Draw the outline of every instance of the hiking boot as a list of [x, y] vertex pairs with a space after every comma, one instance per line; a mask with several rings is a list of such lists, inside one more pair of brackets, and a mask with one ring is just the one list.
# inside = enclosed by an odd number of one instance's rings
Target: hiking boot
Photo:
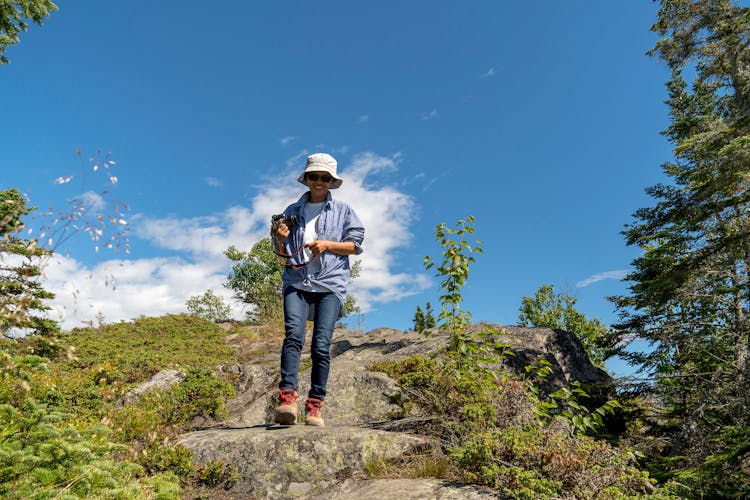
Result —
[[305, 424], [308, 425], [318, 426], [322, 427], [325, 426], [323, 418], [321, 413], [322, 409], [323, 401], [313, 398], [308, 398], [305, 404]]
[[279, 392], [279, 404], [275, 411], [274, 421], [279, 424], [284, 425], [292, 425], [296, 423], [297, 415], [297, 404], [298, 394], [296, 390], [292, 389], [281, 389]]

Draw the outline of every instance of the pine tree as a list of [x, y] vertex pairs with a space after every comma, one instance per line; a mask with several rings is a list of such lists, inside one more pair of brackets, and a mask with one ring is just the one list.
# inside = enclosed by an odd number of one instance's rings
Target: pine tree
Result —
[[[667, 433], [673, 456], [685, 456], [687, 465], [696, 465], [727, 444], [718, 438], [726, 429], [747, 429], [750, 422], [750, 394], [748, 357], [750, 334], [747, 316], [750, 297], [750, 65], [750, 8], [737, 6], [729, 0], [662, 0], [653, 30], [663, 37], [650, 52], [669, 65], [673, 75], [667, 86], [671, 123], [664, 133], [674, 146], [674, 160], [662, 166], [673, 182], [649, 187], [646, 192], [657, 200], [655, 206], [636, 211], [636, 221], [624, 231], [628, 244], [640, 247], [644, 253], [633, 262], [634, 270], [627, 278], [630, 283], [630, 295], [612, 298], [622, 315], [618, 339], [622, 355], [657, 379], [653, 387], [676, 423], [676, 431]], [[623, 348], [635, 338], [645, 341], [651, 349], [637, 353]]]
[[436, 327], [436, 322], [432, 307], [430, 302], [427, 302], [425, 311], [424, 322], [425, 329], [430, 329]]
[[415, 312], [413, 320], [413, 329], [418, 332], [421, 332], [425, 330], [425, 317], [420, 305], [418, 305]]
[[49, 309], [44, 300], [53, 298], [54, 294], [44, 289], [40, 281], [40, 259], [51, 253], [38, 245], [36, 240], [22, 238], [17, 235], [25, 228], [22, 218], [35, 208], [27, 207], [25, 199], [17, 189], [0, 190], [0, 333], [6, 334], [10, 329], [28, 329], [37, 334], [55, 334], [59, 329], [55, 322], [38, 314]]
[[9, 61], [4, 54], [7, 47], [20, 42], [19, 35], [21, 31], [27, 31], [29, 20], [39, 25], [42, 25], [42, 21], [54, 11], [58, 9], [56, 5], [49, 0], [13, 0], [0, 2], [0, 65]]

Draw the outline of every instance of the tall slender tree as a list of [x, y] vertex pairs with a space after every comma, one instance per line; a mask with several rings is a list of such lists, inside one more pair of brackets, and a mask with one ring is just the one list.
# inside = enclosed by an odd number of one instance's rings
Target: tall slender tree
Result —
[[37, 334], [56, 334], [59, 329], [57, 324], [40, 313], [49, 309], [44, 300], [55, 297], [52, 293], [44, 289], [40, 282], [41, 271], [40, 266], [40, 259], [52, 252], [39, 247], [35, 239], [28, 239], [18, 236], [24, 228], [23, 216], [28, 214], [35, 208], [27, 206], [25, 198], [17, 189], [0, 190], [0, 333], [8, 334], [16, 329], [29, 330]]
[[424, 313], [424, 323], [425, 329], [430, 329], [436, 327], [436, 320], [432, 308], [431, 303], [427, 301], [426, 306]]
[[413, 329], [418, 332], [421, 332], [425, 330], [425, 317], [420, 305], [418, 305], [415, 312], [413, 320]]
[[[750, 420], [750, 394], [748, 357], [750, 334], [747, 316], [750, 299], [750, 114], [750, 8], [739, 6], [729, 0], [661, 0], [653, 30], [662, 37], [650, 52], [667, 64], [673, 73], [667, 85], [671, 122], [664, 134], [674, 146], [674, 158], [662, 166], [672, 183], [650, 186], [646, 192], [657, 200], [655, 206], [641, 209], [634, 214], [636, 221], [624, 231], [628, 244], [642, 248], [642, 255], [633, 261], [634, 270], [628, 275], [630, 294], [613, 298], [621, 316], [618, 338], [621, 354], [657, 379], [653, 386], [668, 413], [670, 449], [673, 456], [684, 456], [688, 465], [700, 464], [707, 455], [721, 451], [727, 443], [715, 438], [730, 428], [747, 430]], [[645, 340], [649, 348], [638, 353], [625, 348], [633, 339]]]

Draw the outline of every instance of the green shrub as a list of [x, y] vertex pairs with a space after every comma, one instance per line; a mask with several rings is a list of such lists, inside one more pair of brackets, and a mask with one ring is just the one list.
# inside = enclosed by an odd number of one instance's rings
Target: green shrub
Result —
[[159, 371], [171, 367], [197, 367], [208, 368], [234, 359], [235, 351], [225, 343], [226, 332], [213, 322], [193, 315], [167, 315], [162, 317], [146, 318], [94, 328], [76, 329], [62, 337], [63, 341], [74, 346], [76, 359], [61, 363], [59, 368], [65, 372], [76, 369], [106, 366], [112, 377], [112, 382], [132, 383], [145, 381]]
[[166, 424], [177, 424], [186, 423], [196, 417], [223, 418], [226, 414], [225, 402], [234, 396], [234, 388], [227, 382], [220, 379], [210, 370], [196, 368], [188, 371], [184, 380], [162, 395], [160, 405], [164, 413]]
[[239, 478], [239, 474], [235, 465], [231, 464], [227, 465], [222, 461], [212, 461], [197, 468], [195, 476], [198, 483], [206, 486], [213, 487], [222, 485], [228, 490]]
[[[0, 497], [9, 499], [46, 498], [132, 498], [152, 496], [156, 485], [141, 481], [144, 470], [138, 465], [128, 461], [116, 461], [111, 458], [115, 452], [121, 451], [125, 448], [108, 440], [109, 430], [101, 426], [85, 426], [79, 429], [69, 423], [66, 415], [53, 411], [29, 399], [19, 409], [9, 405], [0, 405]], [[179, 498], [179, 485], [172, 483], [168, 489], [176, 493], [169, 498]], [[169, 481], [165, 478], [159, 488], [165, 489]]]
[[34, 382], [33, 378], [36, 374], [48, 371], [48, 359], [33, 355], [14, 355], [4, 351], [0, 351], [0, 404], [4, 403], [17, 407], [22, 405], [30, 395], [34, 387]]
[[227, 321], [231, 313], [231, 308], [223, 302], [222, 298], [214, 293], [212, 289], [208, 289], [202, 296], [192, 296], [186, 302], [187, 309], [190, 313], [206, 319], [210, 321], [218, 323]]
[[[140, 481], [143, 485], [148, 487], [153, 491], [142, 495], [142, 497], [149, 498], [154, 498], [158, 500], [180, 500], [182, 497], [182, 490], [179, 479], [173, 474], [169, 473], [163, 473], [148, 477]], [[122, 496], [121, 498], [137, 498], [132, 496]]]
[[[617, 404], [612, 403], [591, 413], [577, 401], [586, 395], [579, 386], [566, 387], [545, 398], [531, 381], [509, 374], [504, 368], [504, 361], [512, 354], [499, 333], [488, 327], [469, 328], [471, 313], [462, 309], [461, 289], [467, 280], [475, 252], [481, 253], [480, 242], [470, 242], [465, 238], [474, 233], [472, 216], [459, 221], [455, 230], [439, 224], [434, 233], [443, 250], [443, 260], [438, 264], [429, 257], [425, 258], [426, 267], [436, 269], [441, 282], [441, 328], [450, 334], [449, 341], [442, 351], [430, 358], [414, 356], [399, 361], [376, 364], [373, 369], [385, 371], [399, 382], [407, 397], [424, 413], [435, 416], [430, 430], [441, 438], [443, 450], [455, 462], [449, 470], [459, 471], [456, 479], [489, 486], [515, 498], [591, 497], [620, 498], [645, 494], [652, 488], [647, 473], [635, 468], [635, 455], [583, 434], [602, 424], [602, 417]], [[550, 368], [542, 363], [529, 368], [537, 378], [543, 378]]]
[[[373, 369], [382, 370], [395, 378], [422, 412], [439, 416], [431, 431], [441, 437], [445, 452], [454, 462], [450, 470], [459, 471], [456, 480], [489, 486], [517, 498], [540, 498], [573, 494], [578, 498], [590, 498], [606, 490], [606, 499], [645, 494], [650, 487], [647, 474], [634, 467], [635, 456], [628, 451], [615, 448], [602, 441], [580, 434], [573, 420], [551, 415], [539, 400], [528, 381], [515, 380], [508, 376], [496, 383], [489, 381], [486, 369], [465, 359], [460, 366], [452, 362], [450, 357], [428, 358], [413, 356], [400, 361], [376, 364]], [[566, 398], [558, 394], [561, 406]]]
[[187, 429], [191, 421], [196, 417], [213, 418], [223, 418], [226, 414], [225, 402], [234, 396], [234, 388], [227, 382], [220, 379], [210, 370], [202, 369], [192, 369], [187, 372], [185, 380], [164, 392], [155, 391], [147, 394], [138, 401], [113, 412], [111, 418], [118, 439], [124, 442], [136, 441], [147, 443], [163, 439], [169, 435]]
[[194, 473], [194, 469], [192, 452], [186, 448], [181, 446], [168, 446], [162, 443], [156, 442], [152, 442], [147, 449], [146, 455], [142, 461], [142, 464], [149, 473], [170, 472], [183, 480], [189, 477]]
[[[77, 330], [61, 337], [54, 350], [46, 350], [52, 360], [35, 355], [50, 346], [32, 337], [11, 341], [3, 339], [0, 354], [0, 498], [180, 498], [180, 481], [193, 475], [192, 458], [188, 449], [167, 446], [165, 439], [183, 430], [194, 417], [219, 418], [226, 414], [225, 401], [234, 395], [231, 385], [206, 368], [234, 359], [235, 352], [224, 343], [226, 332], [206, 320], [185, 315], [177, 315]], [[161, 369], [176, 366], [186, 371], [186, 380], [166, 392], [148, 394], [136, 403], [114, 411], [113, 404], [133, 383], [142, 382]], [[231, 471], [226, 471], [225, 480], [231, 479]], [[111, 430], [98, 422], [110, 424]]]
[[677, 457], [663, 460], [656, 466], [663, 471], [662, 475], [668, 482], [664, 489], [681, 497], [740, 499], [750, 498], [750, 428], [735, 426], [726, 426], [709, 444], [714, 452], [707, 455], [700, 463], [690, 466], [685, 465], [684, 457]]
[[164, 427], [164, 416], [159, 405], [160, 400], [158, 394], [148, 395], [138, 403], [129, 405], [113, 412], [110, 421], [117, 440], [121, 442], [149, 442], [164, 439], [166, 435]]
[[[53, 361], [35, 356], [16, 356], [17, 363], [30, 363], [32, 359], [46, 370], [34, 372], [35, 381], [31, 394], [35, 399], [65, 413], [70, 413], [85, 421], [96, 422], [110, 414], [112, 404], [134, 384], [143, 382], [162, 369], [176, 367], [188, 370], [195, 368], [209, 368], [234, 359], [235, 353], [224, 341], [226, 333], [218, 326], [203, 319], [187, 315], [170, 315], [156, 318], [145, 318], [132, 322], [125, 322], [94, 328], [77, 329], [61, 337], [61, 341], [70, 355]], [[0, 384], [0, 402], [21, 396], [18, 376], [7, 373], [14, 382]], [[8, 351], [30, 352], [36, 344], [34, 339], [28, 338], [11, 343]], [[207, 403], [206, 414], [217, 414], [221, 411]]]
[[58, 336], [45, 336], [33, 335], [28, 338], [27, 347], [31, 354], [50, 359], [55, 359], [59, 357], [64, 350], [64, 348]]
[[606, 442], [587, 437], [573, 436], [564, 428], [568, 425], [563, 423], [562, 428], [534, 426], [526, 428], [508, 427], [469, 436], [462, 444], [451, 449], [450, 455], [456, 459], [467, 481], [486, 485], [499, 489], [507, 494], [524, 498], [536, 498], [546, 496], [572, 495], [576, 498], [593, 498], [605, 491], [609, 492], [606, 497], [646, 494], [648, 486], [647, 475], [632, 466], [633, 454], [610, 447]]
[[69, 370], [63, 370], [59, 363], [51, 362], [48, 372], [37, 374], [32, 394], [35, 399], [65, 413], [75, 414], [78, 419], [94, 422], [107, 415], [110, 405], [116, 398], [117, 390], [122, 388], [121, 384], [112, 381], [113, 376], [100, 368], [100, 365], [86, 368], [75, 368], [68, 366]]

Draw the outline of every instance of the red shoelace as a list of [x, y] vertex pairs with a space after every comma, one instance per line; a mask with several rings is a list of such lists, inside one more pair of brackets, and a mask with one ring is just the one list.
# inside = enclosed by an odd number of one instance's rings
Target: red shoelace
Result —
[[320, 415], [320, 411], [322, 406], [322, 401], [315, 399], [309, 399], [306, 403], [306, 409], [308, 413], [312, 416], [316, 417]]
[[291, 404], [295, 402], [297, 398], [295, 392], [290, 390], [284, 391], [286, 390], [281, 390], [279, 395], [280, 399], [283, 404]]

